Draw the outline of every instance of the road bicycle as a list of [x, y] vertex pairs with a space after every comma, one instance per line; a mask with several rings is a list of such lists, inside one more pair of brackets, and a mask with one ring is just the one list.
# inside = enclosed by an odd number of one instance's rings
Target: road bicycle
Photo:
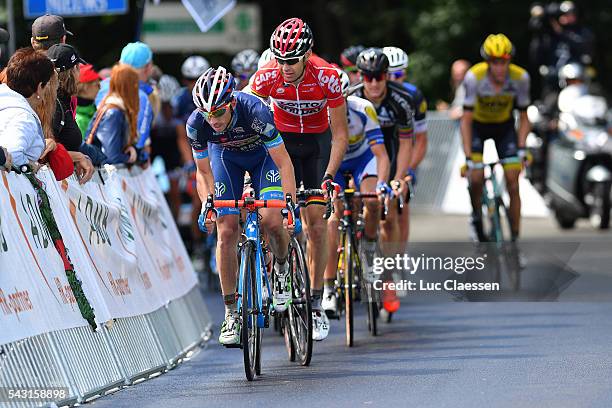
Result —
[[[217, 208], [236, 208], [246, 210], [246, 219], [243, 225], [242, 238], [238, 245], [239, 268], [237, 280], [237, 309], [241, 320], [240, 339], [240, 344], [227, 346], [231, 348], [237, 347], [242, 349], [246, 377], [251, 382], [256, 375], [261, 375], [261, 357], [263, 329], [269, 327], [269, 321], [273, 310], [271, 293], [271, 285], [266, 266], [266, 253], [267, 249], [260, 230], [260, 216], [257, 209], [264, 208], [274, 208], [285, 209], [284, 215], [290, 225], [294, 225], [293, 203], [289, 194], [285, 200], [258, 200], [252, 197], [244, 197], [239, 200], [214, 200], [212, 195], [209, 195], [205, 204], [204, 215], [205, 219], [213, 221], [217, 216]], [[301, 304], [301, 298], [295, 300], [296, 304]], [[294, 286], [300, 286], [297, 281]]]

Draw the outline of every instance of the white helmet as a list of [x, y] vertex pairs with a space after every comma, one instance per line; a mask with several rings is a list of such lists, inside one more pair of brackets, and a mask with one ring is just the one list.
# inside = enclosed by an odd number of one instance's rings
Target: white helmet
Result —
[[232, 70], [236, 73], [254, 73], [258, 68], [258, 61], [260, 57], [259, 53], [257, 51], [250, 49], [245, 49], [236, 54], [233, 59], [231, 63]]
[[274, 59], [274, 55], [270, 49], [271, 48], [267, 48], [261, 55], [258, 62], [258, 69], [260, 69], [266, 64], [273, 59]]
[[340, 79], [342, 96], [347, 97], [349, 93], [350, 84], [350, 80], [348, 74], [344, 71], [342, 69], [336, 68], [337, 73], [338, 72]]
[[181, 67], [181, 73], [184, 78], [189, 79], [196, 79], [200, 77], [206, 70], [210, 68], [210, 63], [203, 57], [198, 55], [194, 55], [187, 58], [183, 63]]
[[197, 81], [192, 91], [192, 96], [194, 104], [200, 109], [206, 112], [209, 112], [225, 104], [229, 103], [232, 99], [235, 86], [235, 81], [233, 75], [221, 66], [217, 68], [209, 68]]
[[169, 102], [176, 96], [180, 89], [180, 85], [176, 78], [172, 76], [168, 75], [162, 75], [157, 85], [159, 91], [159, 95], [162, 102]]
[[577, 63], [570, 63], [565, 65], [559, 70], [558, 74], [559, 84], [560, 88], [566, 88], [568, 80], [585, 80], [585, 71], [582, 65]]
[[387, 57], [389, 61], [389, 71], [391, 72], [406, 69], [409, 64], [409, 58], [406, 52], [401, 49], [397, 47], [384, 47], [383, 52]]

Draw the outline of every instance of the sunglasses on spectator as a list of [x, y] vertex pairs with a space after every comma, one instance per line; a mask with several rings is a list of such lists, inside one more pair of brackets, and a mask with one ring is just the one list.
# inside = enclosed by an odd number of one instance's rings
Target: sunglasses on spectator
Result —
[[367, 82], [371, 82], [375, 79], [378, 83], [379, 82], [385, 79], [386, 74], [385, 72], [381, 72], [381, 73], [374, 74], [368, 73], [362, 73], [363, 77], [363, 79]]
[[278, 57], [276, 57], [276, 60], [279, 65], [294, 65], [300, 62], [303, 58], [303, 55], [302, 57], [294, 58], [283, 59]]
[[228, 103], [220, 107], [219, 108], [209, 112], [201, 111], [205, 119], [207, 120], [212, 117], [217, 118], [223, 116], [227, 111], [230, 108], [231, 102]]

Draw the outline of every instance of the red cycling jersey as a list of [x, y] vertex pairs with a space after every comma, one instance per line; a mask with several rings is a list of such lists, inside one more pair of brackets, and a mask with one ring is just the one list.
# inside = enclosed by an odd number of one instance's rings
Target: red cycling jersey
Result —
[[313, 55], [306, 63], [305, 73], [301, 82], [296, 85], [284, 82], [279, 66], [274, 59], [268, 63], [255, 73], [251, 89], [252, 93], [263, 98], [271, 97], [274, 108], [274, 118], [277, 129], [281, 132], [302, 133], [323, 133], [329, 126], [327, 107], [335, 108], [342, 105], [344, 101], [341, 92], [341, 85], [338, 72], [324, 60]]

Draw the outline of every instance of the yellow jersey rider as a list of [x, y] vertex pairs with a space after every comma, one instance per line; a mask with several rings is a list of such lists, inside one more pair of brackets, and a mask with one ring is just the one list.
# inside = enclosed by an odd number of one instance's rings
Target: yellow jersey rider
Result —
[[[507, 189], [510, 197], [509, 215], [511, 222], [512, 241], [516, 240], [519, 234], [520, 218], [519, 174], [522, 168], [522, 161], [526, 156], [525, 143], [530, 127], [526, 111], [530, 101], [530, 79], [528, 73], [522, 68], [511, 63], [514, 52], [513, 45], [504, 34], [491, 34], [485, 40], [481, 48], [481, 55], [485, 61], [474, 65], [465, 76], [464, 83], [466, 94], [464, 105], [464, 114], [461, 120], [461, 134], [468, 167], [482, 161], [483, 144], [486, 139], [493, 139], [500, 159], [503, 163]], [[485, 241], [482, 225], [482, 207], [481, 203], [484, 178], [483, 169], [476, 166], [470, 173], [471, 195], [473, 214], [472, 224], [480, 241]], [[515, 108], [519, 110], [519, 120], [518, 133], [515, 129], [515, 121], [512, 113]]]

